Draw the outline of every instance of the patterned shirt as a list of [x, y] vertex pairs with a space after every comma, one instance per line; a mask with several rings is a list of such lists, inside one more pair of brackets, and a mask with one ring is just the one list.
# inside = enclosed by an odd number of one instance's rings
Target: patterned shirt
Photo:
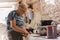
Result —
[[7, 28], [8, 30], [12, 29], [10, 26], [10, 21], [15, 19], [16, 21], [16, 25], [22, 28], [23, 24], [24, 24], [24, 20], [23, 16], [18, 16], [16, 11], [15, 10], [11, 12], [10, 12], [8, 16], [7, 23]]

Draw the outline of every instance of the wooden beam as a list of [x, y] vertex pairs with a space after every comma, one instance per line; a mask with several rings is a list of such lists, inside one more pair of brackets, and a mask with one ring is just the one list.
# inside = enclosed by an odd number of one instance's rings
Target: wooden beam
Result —
[[12, 6], [0, 6], [0, 8], [12, 8]]
[[0, 0], [0, 2], [15, 2], [20, 0]]

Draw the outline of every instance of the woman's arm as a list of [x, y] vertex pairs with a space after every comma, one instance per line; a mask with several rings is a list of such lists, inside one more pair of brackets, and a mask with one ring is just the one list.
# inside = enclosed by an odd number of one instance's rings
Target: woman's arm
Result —
[[24, 34], [28, 34], [24, 29], [17, 26], [16, 24], [16, 20], [15, 19], [10, 21], [11, 28], [15, 31], [20, 32]]

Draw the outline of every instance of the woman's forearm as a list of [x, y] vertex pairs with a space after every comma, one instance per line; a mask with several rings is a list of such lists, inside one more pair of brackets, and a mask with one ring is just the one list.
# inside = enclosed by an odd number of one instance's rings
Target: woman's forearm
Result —
[[13, 26], [15, 27], [12, 27], [14, 31], [21, 32], [21, 33], [25, 33], [24, 29], [17, 26]]

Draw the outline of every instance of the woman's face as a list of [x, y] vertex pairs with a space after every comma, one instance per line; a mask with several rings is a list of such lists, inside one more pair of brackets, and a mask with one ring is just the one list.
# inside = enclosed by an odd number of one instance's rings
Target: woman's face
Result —
[[27, 12], [27, 8], [22, 9], [24, 8], [18, 8], [19, 13], [24, 14]]

